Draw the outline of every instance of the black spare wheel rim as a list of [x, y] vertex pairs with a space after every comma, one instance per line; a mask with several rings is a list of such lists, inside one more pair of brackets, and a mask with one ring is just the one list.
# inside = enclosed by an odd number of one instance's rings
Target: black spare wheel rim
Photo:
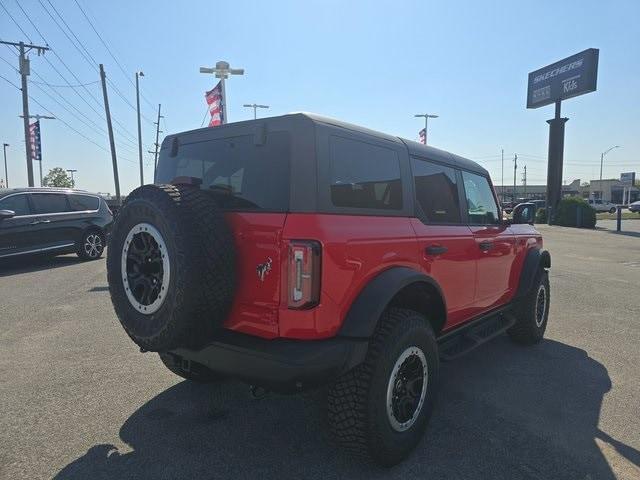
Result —
[[547, 293], [546, 288], [544, 283], [541, 283], [538, 288], [535, 305], [535, 321], [538, 328], [542, 327], [545, 319], [545, 315], [547, 307]]
[[386, 407], [388, 419], [393, 429], [399, 432], [403, 432], [411, 428], [417, 419], [423, 406], [427, 391], [428, 377], [428, 368], [424, 352], [416, 346], [411, 346], [402, 353], [396, 362], [390, 376], [387, 389]]
[[150, 315], [160, 308], [166, 297], [165, 292], [169, 285], [171, 276], [169, 256], [165, 242], [159, 231], [152, 225], [148, 223], [139, 223], [130, 230], [123, 245], [121, 267], [123, 287], [132, 306], [142, 314]]
[[231, 308], [235, 289], [235, 249], [232, 233], [213, 195], [196, 187], [183, 185], [146, 185], [131, 192], [114, 222], [107, 255], [107, 273], [111, 298], [117, 316], [128, 335], [144, 350], [162, 352], [180, 348], [196, 349], [209, 343], [222, 326]]

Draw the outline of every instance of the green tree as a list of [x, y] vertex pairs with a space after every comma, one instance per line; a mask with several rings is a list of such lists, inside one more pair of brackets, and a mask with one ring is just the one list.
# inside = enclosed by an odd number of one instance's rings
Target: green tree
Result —
[[74, 188], [74, 183], [68, 173], [64, 169], [59, 167], [54, 167], [56, 168], [51, 169], [47, 175], [43, 179], [43, 186], [70, 188]]

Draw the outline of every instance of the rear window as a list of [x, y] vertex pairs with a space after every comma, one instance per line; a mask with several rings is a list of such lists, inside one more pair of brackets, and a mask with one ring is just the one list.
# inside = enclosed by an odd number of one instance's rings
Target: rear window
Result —
[[333, 205], [339, 207], [388, 210], [402, 210], [402, 188], [398, 155], [390, 149], [355, 140], [334, 136], [330, 142], [331, 150], [330, 159], [330, 194]]
[[34, 193], [31, 196], [32, 203], [35, 214], [44, 214], [65, 212], [69, 211], [65, 194]]
[[171, 156], [171, 145], [160, 152], [156, 183], [170, 183], [175, 177], [186, 176], [202, 179], [201, 188], [216, 193], [222, 208], [228, 210], [262, 210], [279, 212], [288, 210], [289, 198], [289, 170], [290, 142], [288, 132], [274, 132], [267, 135], [264, 144], [256, 144], [254, 135], [239, 136], [193, 143], [179, 144], [176, 156]]
[[87, 195], [72, 194], [68, 196], [70, 207], [72, 211], [78, 211], [97, 210], [99, 207], [99, 199], [95, 197]]

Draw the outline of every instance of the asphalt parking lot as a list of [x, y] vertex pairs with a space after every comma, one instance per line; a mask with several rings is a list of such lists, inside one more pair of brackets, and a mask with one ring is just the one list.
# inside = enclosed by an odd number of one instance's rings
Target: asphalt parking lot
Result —
[[553, 261], [551, 272], [552, 302], [547, 339], [535, 348], [515, 347], [504, 336], [443, 367], [439, 401], [426, 437], [408, 460], [388, 471], [349, 457], [327, 441], [317, 405], [320, 394], [285, 397], [273, 395], [258, 401], [249, 399], [247, 386], [231, 382], [215, 385], [192, 385], [168, 372], [153, 353], [141, 354], [126, 336], [112, 311], [106, 281], [105, 260], [81, 264], [75, 256], [0, 265], [0, 479], [58, 478], [63, 479], [259, 478], [546, 479], [640, 479], [640, 235], [540, 226]]

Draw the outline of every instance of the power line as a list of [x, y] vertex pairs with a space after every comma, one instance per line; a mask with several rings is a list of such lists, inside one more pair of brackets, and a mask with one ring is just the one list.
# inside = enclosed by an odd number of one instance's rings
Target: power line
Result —
[[1, 78], [11, 85], [16, 88], [16, 89], [21, 91], [21, 88], [5, 77], [1, 75], [0, 74], [0, 78]]
[[82, 84], [70, 85], [53, 85], [49, 83], [42, 81], [44, 82], [38, 82], [31, 80], [30, 82], [34, 84], [38, 84], [45, 85], [52, 88], [73, 88], [83, 86], [88, 86], [96, 84], [100, 83], [99, 82], [99, 80]]
[[[89, 17], [78, 1], [74, 0], [80, 11], [102, 43], [109, 54], [125, 77], [131, 85], [135, 87], [135, 85], [130, 77], [130, 75], [126, 69], [122, 65], [115, 56], [104, 39], [100, 34], [94, 24]], [[153, 104], [141, 93], [141, 97], [148, 103], [150, 107], [155, 108]], [[49, 2], [50, 4], [50, 0], [46, 0]]]

